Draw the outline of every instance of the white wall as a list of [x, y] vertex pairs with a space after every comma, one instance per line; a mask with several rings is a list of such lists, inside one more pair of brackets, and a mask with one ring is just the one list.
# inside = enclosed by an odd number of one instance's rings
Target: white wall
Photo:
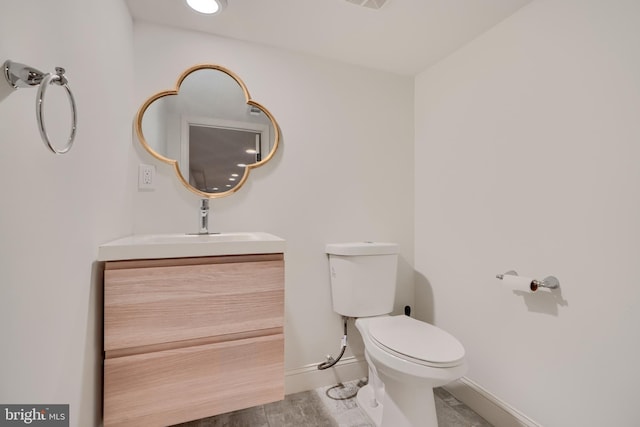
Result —
[[[639, 308], [640, 210], [640, 3], [634, 0], [537, 0], [431, 69], [416, 76], [416, 149], [415, 192], [417, 296], [420, 318], [431, 320], [455, 335], [465, 344], [470, 364], [469, 378], [545, 427], [638, 425], [636, 396], [640, 372]], [[556, 274], [561, 283], [561, 292], [521, 296], [503, 288], [494, 275], [510, 269], [538, 278]]]
[[[98, 244], [132, 232], [131, 125], [132, 109], [132, 24], [124, 2], [108, 0], [36, 0], [27, 6], [18, 2], [4, 5], [0, 18], [0, 63], [9, 58], [51, 73], [57, 65], [65, 67], [78, 106], [78, 130], [74, 148], [67, 155], [57, 156], [46, 150], [36, 128], [35, 110], [36, 88], [9, 91], [4, 78], [0, 78], [0, 179], [3, 184], [0, 216], [0, 402], [27, 404], [70, 403], [71, 426], [96, 426], [101, 416], [101, 309], [102, 291], [95, 262]], [[66, 102], [63, 89], [51, 85], [46, 96], [45, 113], [52, 138], [56, 141], [68, 135], [69, 107], [64, 103], [60, 115], [50, 108], [57, 100]]]
[[[286, 368], [289, 372], [323, 360], [326, 353], [337, 353], [342, 330], [340, 317], [332, 312], [327, 261], [323, 246], [330, 242], [373, 240], [398, 242], [402, 248], [397, 306], [401, 307], [413, 301], [413, 115], [413, 79], [323, 60], [223, 38], [136, 22], [134, 26], [135, 52], [135, 94], [137, 106], [157, 92], [173, 88], [178, 77], [186, 68], [199, 63], [219, 64], [237, 73], [247, 86], [253, 99], [265, 106], [276, 118], [282, 130], [282, 145], [271, 162], [253, 171], [244, 187], [232, 196], [211, 201], [211, 230], [216, 231], [266, 231], [287, 239], [286, 268]], [[197, 231], [199, 199], [179, 184], [170, 167], [156, 162], [145, 152], [138, 150], [140, 161], [157, 164], [157, 191], [138, 193], [135, 199], [135, 229], [136, 233]], [[356, 353], [362, 353], [361, 344], [352, 332]]]

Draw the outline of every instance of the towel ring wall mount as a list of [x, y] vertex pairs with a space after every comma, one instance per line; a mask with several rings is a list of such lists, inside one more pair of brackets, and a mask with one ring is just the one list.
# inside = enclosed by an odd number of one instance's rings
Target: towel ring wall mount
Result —
[[[38, 86], [36, 102], [36, 116], [40, 134], [45, 146], [55, 154], [66, 154], [71, 148], [75, 138], [77, 126], [77, 114], [75, 101], [66, 77], [64, 68], [58, 67], [55, 68], [56, 74], [48, 73], [46, 74], [33, 67], [7, 60], [3, 64], [4, 75], [7, 82], [15, 89], [33, 87]], [[72, 123], [71, 124], [71, 130], [65, 146], [61, 149], [56, 149], [51, 142], [45, 127], [43, 107], [47, 88], [53, 83], [64, 88], [70, 103]]]

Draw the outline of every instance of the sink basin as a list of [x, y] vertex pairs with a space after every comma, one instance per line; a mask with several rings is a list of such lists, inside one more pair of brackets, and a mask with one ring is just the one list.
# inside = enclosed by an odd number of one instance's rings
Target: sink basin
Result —
[[196, 234], [167, 234], [130, 236], [137, 242], [141, 244], [172, 244], [195, 243], [226, 242], [255, 241], [265, 239], [266, 233], [255, 233], [247, 232], [239, 233]]
[[123, 238], [101, 245], [98, 251], [98, 260], [103, 261], [138, 259], [174, 258], [208, 256], [251, 254], [278, 253], [284, 252], [285, 240], [271, 234], [262, 232], [232, 232], [226, 233], [201, 235], [195, 234], [166, 234], [134, 235]]

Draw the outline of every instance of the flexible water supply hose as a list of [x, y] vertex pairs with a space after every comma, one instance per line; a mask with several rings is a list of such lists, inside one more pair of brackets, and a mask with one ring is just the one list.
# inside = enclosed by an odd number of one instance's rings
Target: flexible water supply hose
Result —
[[327, 360], [321, 363], [316, 367], [320, 370], [328, 369], [333, 366], [341, 359], [345, 352], [347, 345], [347, 317], [343, 316], [344, 328], [344, 334], [341, 340], [341, 349], [339, 355], [334, 359], [331, 355], [327, 356]]

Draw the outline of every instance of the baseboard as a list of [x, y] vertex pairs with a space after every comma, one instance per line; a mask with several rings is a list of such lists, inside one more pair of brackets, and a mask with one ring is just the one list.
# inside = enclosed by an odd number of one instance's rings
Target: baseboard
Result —
[[[541, 425], [507, 403], [468, 378], [464, 377], [443, 387], [449, 392], [485, 419], [495, 427], [543, 427]], [[285, 394], [290, 394], [332, 385], [343, 382], [359, 379], [368, 376], [367, 365], [363, 357], [350, 356], [342, 358], [334, 367], [324, 370], [317, 370], [317, 363], [285, 371]]]
[[331, 368], [323, 370], [317, 370], [317, 364], [312, 364], [297, 368], [285, 371], [285, 394], [290, 394], [310, 390], [317, 388], [336, 384], [340, 382], [344, 382], [366, 377], [368, 373], [366, 362], [363, 357], [349, 356], [351, 357], [344, 357], [335, 365]]
[[468, 378], [463, 377], [458, 380], [443, 387], [455, 397], [464, 403], [490, 423], [495, 427], [542, 427], [541, 425], [525, 415]]

